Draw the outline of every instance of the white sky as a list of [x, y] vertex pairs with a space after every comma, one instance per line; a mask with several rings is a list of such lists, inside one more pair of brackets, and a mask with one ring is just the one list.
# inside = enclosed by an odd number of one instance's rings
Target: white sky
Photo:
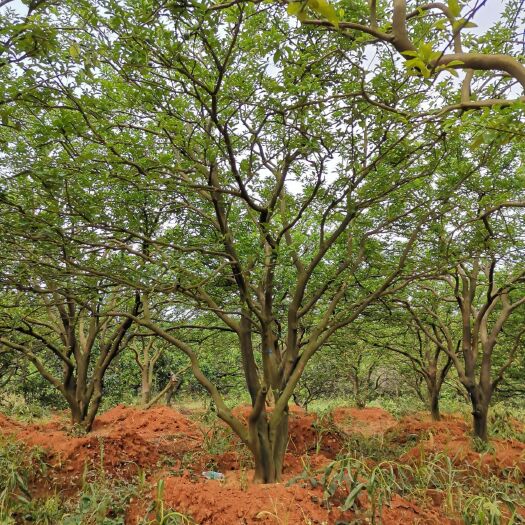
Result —
[[[479, 27], [478, 31], [484, 31], [490, 27], [492, 23], [498, 19], [504, 7], [504, 2], [500, 0], [488, 0], [485, 5], [478, 12], [475, 18], [475, 20]], [[27, 8], [23, 4], [21, 0], [15, 0], [7, 5], [12, 8], [14, 8], [23, 13]], [[470, 0], [465, 2], [466, 8], [470, 8], [480, 1], [478, 0]], [[212, 3], [216, 3], [216, 0], [212, 1], [208, 0], [210, 4]]]

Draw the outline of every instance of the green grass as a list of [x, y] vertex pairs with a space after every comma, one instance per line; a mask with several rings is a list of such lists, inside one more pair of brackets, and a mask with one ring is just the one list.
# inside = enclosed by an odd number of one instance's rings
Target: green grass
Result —
[[[305, 462], [304, 472], [290, 482], [309, 481], [313, 486], [320, 482], [323, 489], [324, 501], [327, 507], [336, 506], [356, 512], [359, 522], [381, 524], [381, 512], [396, 494], [422, 507], [436, 506], [432, 502], [432, 495], [439, 500], [440, 511], [452, 519], [458, 519], [467, 525], [497, 525], [525, 523], [517, 509], [525, 507], [525, 479], [518, 467], [497, 473], [489, 474], [479, 466], [455, 464], [454, 459], [441, 452], [427, 452], [422, 446], [420, 456], [413, 462], [400, 462], [398, 458], [408, 449], [416, 446], [418, 441], [427, 438], [424, 434], [400, 445], [392, 433], [385, 436], [365, 437], [359, 434], [348, 435], [340, 455], [322, 471], [315, 471]], [[516, 438], [510, 420], [519, 418], [520, 414], [513, 410], [497, 408], [494, 412], [493, 433], [499, 436]], [[367, 493], [368, 506], [360, 508], [359, 495], [363, 492]]]

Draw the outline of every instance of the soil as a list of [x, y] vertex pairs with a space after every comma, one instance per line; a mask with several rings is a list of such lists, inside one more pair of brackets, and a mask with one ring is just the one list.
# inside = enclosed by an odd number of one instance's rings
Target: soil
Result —
[[367, 437], [374, 436], [380, 436], [397, 425], [397, 420], [389, 413], [381, 408], [373, 407], [358, 408], [346, 407], [338, 407], [333, 412], [334, 423], [343, 430], [348, 433], [359, 433]]
[[472, 441], [469, 434], [469, 425], [459, 416], [445, 415], [440, 422], [435, 422], [424, 416], [415, 417], [413, 416], [402, 419], [398, 425], [392, 429], [398, 441], [403, 441], [416, 438], [419, 442], [399, 459], [404, 462], [419, 462], [430, 454], [443, 453], [450, 457], [454, 465], [480, 469], [484, 475], [490, 472], [504, 477], [510, 470], [517, 469], [525, 475], [525, 443], [513, 440], [491, 439], [489, 448], [483, 452], [477, 452], [472, 449]]
[[[71, 435], [65, 415], [58, 415], [47, 422], [27, 424], [0, 415], [0, 433], [13, 436], [27, 445], [43, 449], [49, 467], [47, 480], [34, 480], [33, 489], [39, 496], [59, 490], [66, 495], [75, 495], [87, 471], [102, 469], [107, 478], [130, 479], [140, 470], [144, 471], [152, 488], [150, 496], [131, 503], [126, 519], [127, 525], [136, 525], [143, 517], [159, 480], [164, 480], [164, 505], [190, 516], [199, 524], [227, 525], [269, 523], [304, 524], [324, 524], [366, 523], [364, 516], [370, 505], [365, 490], [358, 496], [355, 510], [342, 512], [339, 507], [348, 494], [341, 488], [328, 503], [324, 499], [321, 481], [324, 469], [338, 454], [351, 434], [361, 435], [361, 439], [377, 437], [388, 446], [401, 451], [397, 461], [410, 464], [424, 461], [428, 454], [445, 453], [454, 463], [505, 477], [509, 469], [518, 469], [525, 474], [525, 443], [509, 440], [492, 440], [493, 451], [478, 454], [472, 448], [468, 424], [459, 416], [447, 415], [439, 423], [422, 414], [397, 420], [380, 408], [336, 408], [329, 416], [319, 417], [296, 407], [291, 408], [289, 422], [290, 438], [281, 484], [259, 485], [251, 483], [253, 474], [251, 458], [230, 431], [220, 422], [210, 426], [191, 419], [192, 414], [166, 407], [158, 407], [146, 410], [119, 405], [99, 416], [91, 433], [84, 436]], [[424, 504], [406, 500], [396, 493], [380, 512], [384, 525], [433, 524], [460, 524], [461, 520], [450, 520], [442, 511], [443, 493], [429, 488]], [[223, 481], [204, 479], [202, 470], [218, 470], [226, 476]], [[246, 417], [251, 407], [241, 406], [234, 411], [238, 417]]]

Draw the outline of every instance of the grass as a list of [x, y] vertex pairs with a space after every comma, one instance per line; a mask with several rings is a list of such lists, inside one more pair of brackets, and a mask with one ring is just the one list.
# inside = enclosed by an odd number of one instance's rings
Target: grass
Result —
[[24, 422], [34, 422], [35, 420], [44, 421], [50, 418], [51, 412], [46, 408], [34, 403], [28, 403], [22, 396], [5, 392], [2, 392], [0, 399], [0, 411], [5, 415], [16, 420]]
[[[468, 525], [512, 525], [525, 523], [518, 510], [525, 508], [525, 479], [518, 467], [488, 474], [481, 463], [463, 464], [441, 452], [429, 452], [422, 446], [417, 458], [409, 463], [398, 460], [408, 450], [430, 437], [428, 431], [400, 441], [394, 432], [384, 435], [366, 436], [340, 433], [344, 443], [340, 455], [321, 472], [312, 468], [308, 456], [303, 457], [304, 473], [297, 478], [310, 483], [313, 488], [322, 486], [325, 506], [353, 510], [359, 522], [380, 523], [390, 501], [397, 495], [423, 508], [439, 506], [441, 513]], [[41, 452], [35, 449], [28, 450], [23, 445], [7, 438], [0, 438], [0, 525], [16, 525], [24, 523], [75, 525], [122, 525], [130, 503], [138, 499], [146, 502], [142, 510], [147, 514], [140, 525], [194, 525], [192, 518], [164, 505], [164, 482], [159, 481], [152, 496], [150, 483], [142, 471], [130, 481], [106, 478], [102, 464], [104, 451], [101, 441], [101, 464], [85, 472], [79, 493], [69, 499], [58, 492], [39, 499], [32, 494], [32, 480], [45, 477], [48, 467]], [[218, 421], [215, 412], [199, 410], [199, 422], [203, 429], [203, 452], [189, 453], [183, 466], [190, 470], [196, 461], [233, 451], [239, 454], [240, 469], [246, 478], [246, 469], [251, 467], [251, 458], [235, 438], [230, 429]], [[525, 411], [498, 404], [490, 410], [490, 433], [499, 439], [525, 439], [519, 421], [525, 422]], [[319, 447], [325, 435], [339, 431], [330, 413], [332, 400], [312, 406], [320, 414], [315, 424]], [[473, 448], [482, 453], [491, 453], [490, 446], [473, 441]], [[265, 516], [286, 523], [286, 512], [275, 512], [276, 516]], [[404, 414], [406, 407], [401, 406], [396, 415]], [[206, 467], [213, 471], [216, 465], [211, 461]]]
[[[32, 493], [31, 482], [46, 475], [47, 466], [43, 459], [43, 453], [37, 449], [30, 449], [11, 439], [0, 436], [0, 525], [20, 525], [30, 523], [40, 525], [124, 525], [127, 510], [134, 499], [146, 500], [151, 489], [142, 470], [132, 481], [109, 479], [101, 466], [93, 470], [84, 469], [80, 491], [75, 497], [67, 498], [58, 493], [42, 498], [36, 498]], [[141, 525], [189, 525], [194, 523], [190, 518], [171, 509], [165, 508], [163, 501], [163, 485], [158, 485], [155, 497]]]
[[[396, 442], [395, 435], [365, 437], [359, 434], [348, 436], [339, 457], [327, 466], [323, 472], [313, 473], [309, 465], [305, 465], [303, 474], [294, 480], [319, 480], [323, 488], [324, 499], [326, 506], [337, 506], [344, 510], [353, 510], [360, 521], [381, 524], [383, 510], [395, 493], [423, 508], [436, 505], [432, 499], [437, 499], [439, 509], [452, 519], [459, 519], [467, 525], [496, 525], [525, 523], [518, 509], [525, 509], [525, 478], [518, 467], [490, 474], [480, 465], [455, 463], [454, 459], [442, 452], [428, 452], [422, 447], [417, 462], [400, 462], [398, 458], [409, 448], [415, 447], [418, 440], [426, 439], [426, 435], [417, 436], [402, 445]], [[518, 414], [513, 410], [495, 408], [492, 422], [493, 434], [506, 439], [522, 437], [510, 423]], [[367, 504], [363, 506], [360, 496], [363, 492], [367, 494]], [[485, 445], [480, 452], [490, 454], [491, 448]]]

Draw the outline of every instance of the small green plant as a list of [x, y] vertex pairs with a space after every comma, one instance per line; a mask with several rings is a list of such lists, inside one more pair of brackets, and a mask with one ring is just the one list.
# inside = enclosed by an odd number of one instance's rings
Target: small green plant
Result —
[[494, 448], [491, 444], [491, 443], [483, 440], [476, 436], [473, 436], [472, 441], [472, 447], [474, 451], [481, 454], [488, 453], [493, 453], [495, 449]]
[[16, 394], [8, 393], [3, 392], [0, 401], [0, 408], [3, 414], [17, 419], [23, 421], [33, 421], [36, 419], [41, 419], [49, 416], [49, 411], [37, 404], [28, 402], [21, 396]]
[[191, 517], [171, 509], [166, 509], [164, 501], [164, 496], [165, 484], [163, 478], [157, 482], [155, 494], [155, 498], [147, 512], [148, 517], [152, 512], [155, 515], [154, 519], [146, 522], [149, 525], [194, 525], [195, 523]]
[[232, 449], [232, 445], [235, 441], [233, 434], [230, 428], [223, 425], [216, 419], [211, 424], [209, 428], [201, 430], [203, 435], [202, 450], [208, 455], [222, 454]]
[[519, 430], [516, 424], [519, 420], [522, 414], [518, 410], [503, 403], [499, 403], [492, 406], [489, 415], [488, 426], [492, 435], [498, 438], [519, 440], [520, 441], [525, 442], [525, 432]]
[[126, 511], [131, 499], [137, 496], [138, 490], [136, 485], [122, 481], [110, 481], [97, 470], [93, 471], [84, 471], [83, 478], [84, 482], [80, 494], [70, 502], [66, 502], [66, 512], [63, 517], [62, 525], [123, 525]]
[[341, 432], [336, 426], [331, 412], [319, 413], [313, 424], [313, 426], [316, 432], [316, 454], [319, 454], [322, 444], [323, 437], [325, 434], [336, 433]]
[[463, 518], [466, 525], [500, 525], [503, 517], [501, 510], [497, 502], [483, 495], [476, 495], [471, 497], [467, 500], [463, 510]]
[[45, 473], [46, 465], [43, 460], [42, 452], [37, 448], [30, 449], [8, 437], [0, 436], [0, 522], [3, 520], [8, 523], [12, 514], [19, 513], [21, 508], [25, 505], [29, 505], [32, 499], [32, 496], [29, 489], [29, 483], [30, 479], [39, 473]]

